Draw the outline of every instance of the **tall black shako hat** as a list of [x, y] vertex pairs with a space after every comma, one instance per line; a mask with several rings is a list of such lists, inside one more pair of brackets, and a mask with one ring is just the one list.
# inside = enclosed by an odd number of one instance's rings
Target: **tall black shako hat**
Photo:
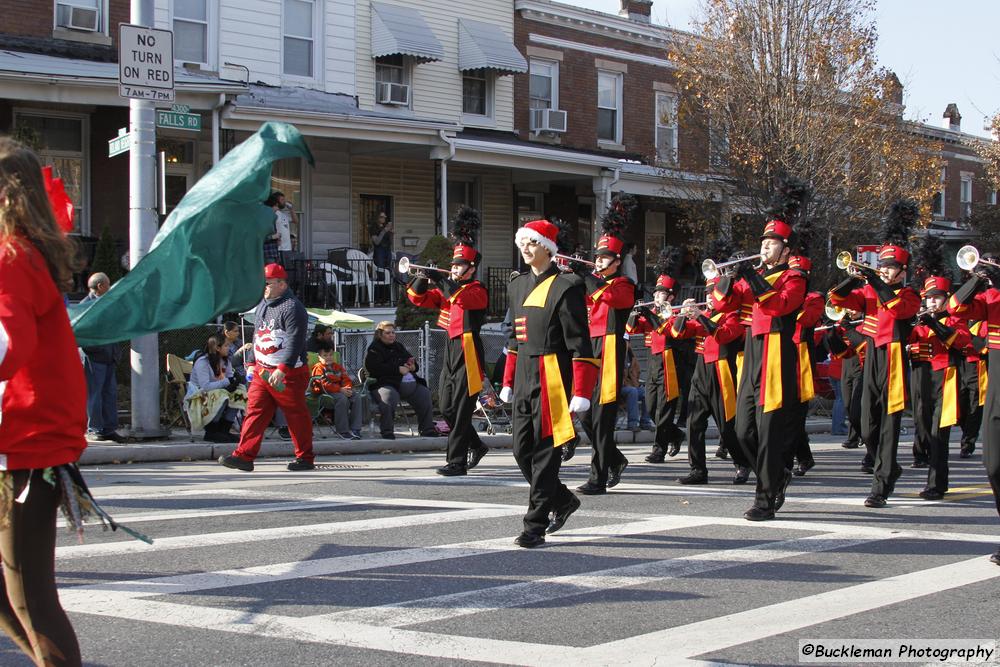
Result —
[[793, 234], [793, 226], [799, 221], [800, 213], [810, 194], [810, 190], [805, 181], [796, 177], [782, 174], [778, 179], [776, 191], [771, 200], [767, 214], [767, 221], [761, 239], [769, 238], [777, 239], [791, 245]]
[[673, 293], [675, 291], [677, 283], [677, 276], [681, 268], [683, 258], [683, 254], [681, 248], [674, 246], [666, 246], [661, 251], [655, 268], [658, 275], [653, 292], [662, 291]]
[[940, 236], [927, 233], [916, 242], [913, 253], [913, 261], [917, 282], [921, 287], [921, 296], [946, 296], [950, 293], [951, 285], [951, 279], [950, 272], [944, 261], [944, 243]]
[[453, 251], [452, 264], [474, 264], [478, 266], [482, 255], [475, 248], [477, 235], [481, 225], [481, 218], [478, 210], [467, 206], [462, 206], [456, 213], [450, 224], [451, 231], [450, 235], [455, 243]]
[[613, 197], [607, 210], [601, 217], [602, 236], [598, 240], [595, 250], [595, 255], [608, 255], [619, 258], [624, 245], [623, 234], [630, 224], [634, 212], [638, 206], [637, 200], [631, 195], [620, 193]]
[[878, 266], [906, 266], [910, 261], [909, 244], [909, 238], [919, 218], [919, 207], [916, 201], [909, 199], [900, 199], [893, 203], [881, 226], [880, 233], [882, 244], [878, 253]]

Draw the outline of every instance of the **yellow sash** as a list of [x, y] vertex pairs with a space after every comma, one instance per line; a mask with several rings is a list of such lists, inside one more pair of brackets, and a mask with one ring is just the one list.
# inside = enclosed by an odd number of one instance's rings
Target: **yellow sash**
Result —
[[664, 350], [662, 357], [663, 358], [664, 376], [666, 387], [666, 401], [670, 401], [679, 397], [680, 393], [673, 350], [668, 348]]
[[717, 375], [724, 406], [724, 418], [727, 423], [735, 417], [736, 393], [730, 366], [727, 361], [720, 359], [716, 364]]
[[764, 370], [764, 412], [770, 412], [783, 407], [782, 373], [781, 364], [781, 341], [779, 333], [767, 333], [764, 338], [766, 366]]
[[575, 437], [575, 433], [560, 370], [557, 356], [553, 354], [545, 354], [542, 359], [545, 376], [545, 385], [544, 390], [547, 396], [552, 428], [554, 447], [558, 447], [571, 440]]
[[471, 332], [464, 332], [462, 336], [463, 358], [464, 356], [468, 388], [468, 395], [471, 396], [478, 394], [482, 388], [482, 373], [478, 357]]
[[979, 390], [978, 395], [978, 406], [984, 406], [988, 384], [988, 377], [987, 364], [985, 360], [981, 359], [977, 361], [977, 369]]
[[799, 380], [799, 394], [801, 402], [807, 402], [813, 398], [815, 394], [815, 390], [809, 352], [807, 343], [801, 342], [798, 346]]
[[617, 402], [617, 349], [615, 337], [609, 334], [602, 338], [601, 367], [601, 387], [599, 400], [601, 404], [605, 404]]
[[887, 414], [892, 414], [904, 410], [906, 401], [905, 380], [903, 371], [902, 342], [890, 342], [887, 350], [888, 358], [888, 397]]
[[948, 427], [956, 424], [958, 420], [958, 407], [957, 403], [958, 399], [957, 372], [957, 368], [949, 366], [944, 370], [945, 376], [944, 376], [941, 417], [939, 423], [940, 428]]
[[736, 386], [738, 387], [740, 384], [742, 376], [744, 353], [743, 351], [738, 351], [736, 358], [736, 371], [737, 369]]

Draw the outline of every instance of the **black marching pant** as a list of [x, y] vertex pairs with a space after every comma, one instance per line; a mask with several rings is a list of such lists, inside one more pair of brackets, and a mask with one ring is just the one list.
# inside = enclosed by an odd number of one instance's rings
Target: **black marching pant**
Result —
[[[558, 477], [561, 464], [561, 447], [555, 447], [552, 435], [542, 437], [541, 404], [541, 387], [539, 371], [539, 357], [522, 354], [517, 356], [512, 409], [513, 456], [530, 487], [528, 509], [523, 519], [524, 531], [532, 534], [543, 535], [548, 525], [550, 512], [560, 510], [572, 502], [574, 496]], [[571, 372], [563, 371], [563, 385], [568, 388], [572, 386]], [[569, 367], [571, 362], [567, 360], [560, 368]]]
[[[888, 363], [889, 359], [888, 346], [874, 347], [869, 343], [864, 368], [864, 385], [862, 403], [862, 436], [874, 453], [874, 475], [871, 494], [887, 497], [893, 492], [895, 484], [902, 472], [897, 460], [900, 429], [903, 410], [887, 415], [889, 392]], [[903, 382], [906, 380], [908, 361], [905, 347], [902, 352], [903, 364]]]
[[963, 448], [972, 449], [978, 439], [983, 419], [984, 406], [979, 405], [979, 389], [978, 362], [963, 361], [959, 368], [959, 397], [960, 423], [962, 431], [961, 444]]
[[933, 372], [929, 361], [911, 361], [910, 386], [910, 394], [915, 430], [913, 441], [913, 455], [914, 461], [925, 462], [929, 461], [929, 453], [931, 436], [929, 428], [935, 408], [937, 394], [934, 389]]
[[735, 431], [735, 417], [726, 422], [724, 402], [717, 374], [716, 364], [728, 364], [734, 382], [736, 377], [736, 366], [734, 360], [721, 360], [706, 364], [700, 354], [695, 365], [688, 397], [688, 461], [692, 472], [707, 474], [706, 445], [706, 432], [710, 415], [714, 420], [720, 433], [720, 444], [730, 451], [734, 466], [752, 467], [743, 454], [737, 442]]
[[748, 334], [745, 350], [741, 380], [737, 396], [735, 430], [738, 442], [757, 477], [755, 506], [767, 509], [773, 509], [775, 498], [783, 489], [791, 473], [786, 466], [787, 452], [792, 445], [796, 432], [795, 414], [798, 409], [797, 384], [792, 385], [797, 356], [790, 337], [782, 346], [783, 372], [782, 384], [796, 388], [784, 391], [785, 397], [796, 397], [795, 403], [766, 412], [761, 402], [762, 392], [763, 353], [764, 337]]
[[801, 402], [792, 409], [796, 426], [796, 432], [792, 446], [786, 451], [786, 467], [792, 468], [796, 460], [800, 463], [814, 461], [806, 428], [806, 422], [808, 414], [809, 405], [809, 401]]
[[858, 443], [861, 439], [861, 418], [862, 376], [862, 367], [860, 357], [855, 356], [843, 359], [841, 376], [842, 394], [849, 425], [847, 442]]
[[[465, 466], [469, 449], [480, 449], [485, 446], [476, 431], [471, 418], [479, 398], [478, 394], [470, 396], [468, 392], [468, 382], [462, 344], [462, 336], [448, 339], [446, 347], [446, 358], [439, 378], [439, 405], [445, 420], [450, 428], [447, 452], [447, 463]], [[473, 336], [476, 352], [480, 360], [484, 359], [480, 336]]]
[[[606, 485], [610, 468], [628, 461], [617, 447], [615, 440], [615, 427], [618, 415], [618, 400], [604, 404], [600, 402], [601, 390], [604, 380], [603, 369], [599, 372], [597, 382], [591, 400], [591, 409], [581, 417], [580, 421], [592, 444], [593, 451], [589, 481], [600, 486]], [[617, 366], [614, 380], [617, 384], [615, 391], [616, 396], [620, 395], [621, 381], [623, 376], [625, 351], [623, 339], [617, 339], [612, 335], [591, 339], [595, 355], [600, 351], [602, 358], [605, 342], [617, 345]]]
[[951, 426], [940, 427], [944, 395], [946, 370], [931, 371], [932, 396], [928, 400], [932, 403], [931, 420], [925, 427], [928, 434], [928, 473], [926, 489], [933, 490], [943, 493], [947, 492], [949, 475], [948, 454]]
[[[993, 492], [998, 514], [1000, 514], [1000, 382], [989, 382], [987, 388], [986, 402], [984, 407], [983, 424], [983, 461], [990, 484]], [[1000, 369], [1000, 350], [989, 349], [989, 368]]]
[[645, 391], [647, 408], [655, 425], [654, 445], [666, 452], [671, 442], [680, 442], [685, 436], [684, 431], [677, 427], [674, 420], [677, 413], [680, 397], [667, 401], [666, 396], [666, 389], [664, 381], [664, 371], [662, 355], [651, 355], [650, 366]]

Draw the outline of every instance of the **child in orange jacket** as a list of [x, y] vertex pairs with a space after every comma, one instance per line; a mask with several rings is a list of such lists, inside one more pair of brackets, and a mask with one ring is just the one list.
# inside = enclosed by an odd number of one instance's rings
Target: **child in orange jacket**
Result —
[[354, 391], [352, 380], [345, 368], [334, 360], [334, 348], [328, 343], [322, 341], [317, 344], [317, 353], [321, 361], [312, 366], [309, 387], [310, 395], [318, 401], [324, 414], [332, 413], [335, 429], [342, 438], [360, 441], [363, 416], [360, 393]]

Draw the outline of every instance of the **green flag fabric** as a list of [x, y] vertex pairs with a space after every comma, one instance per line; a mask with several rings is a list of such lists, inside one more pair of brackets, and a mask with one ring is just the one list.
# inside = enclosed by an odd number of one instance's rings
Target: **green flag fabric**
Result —
[[313, 158], [300, 132], [288, 123], [270, 122], [228, 154], [190, 189], [156, 234], [148, 254], [102, 298], [71, 307], [71, 322], [79, 346], [91, 346], [127, 340], [151, 333], [202, 325], [223, 313], [244, 311], [260, 301], [263, 293], [263, 242], [273, 231], [274, 211], [262, 203], [270, 194], [271, 162], [287, 158], [305, 158], [313, 165]]

